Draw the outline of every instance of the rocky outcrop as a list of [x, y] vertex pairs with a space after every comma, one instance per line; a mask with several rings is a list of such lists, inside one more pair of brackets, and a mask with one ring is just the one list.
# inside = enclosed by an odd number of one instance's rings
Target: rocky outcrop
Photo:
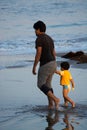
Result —
[[87, 54], [86, 54], [82, 51], [79, 51], [75, 52], [70, 52], [62, 56], [64, 58], [68, 58], [69, 59], [79, 61], [76, 63], [80, 64], [78, 63], [87, 63]]

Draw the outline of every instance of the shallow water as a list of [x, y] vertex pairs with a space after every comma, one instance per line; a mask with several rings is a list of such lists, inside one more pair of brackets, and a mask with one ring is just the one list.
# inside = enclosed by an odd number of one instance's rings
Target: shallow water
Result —
[[[60, 106], [60, 110], [49, 110], [48, 111], [47, 106], [39, 105], [35, 106], [29, 105], [19, 106], [13, 107], [9, 106], [8, 108], [0, 108], [0, 129], [3, 130], [12, 130], [10, 129], [17, 130], [22, 130], [26, 129], [27, 130], [31, 129], [36, 130], [42, 130], [40, 129], [47, 130], [62, 130], [66, 128], [68, 128], [68, 130], [86, 130], [87, 128], [86, 121], [87, 123], [87, 105], [82, 104], [78, 104], [77, 103], [76, 108], [72, 109], [71, 107], [66, 108], [62, 107], [62, 105]], [[68, 122], [68, 126], [67, 124]], [[70, 129], [71, 128], [73, 129]]]

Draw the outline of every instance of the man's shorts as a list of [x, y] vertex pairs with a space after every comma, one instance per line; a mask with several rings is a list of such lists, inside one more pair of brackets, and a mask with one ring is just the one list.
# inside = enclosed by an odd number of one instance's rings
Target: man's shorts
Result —
[[43, 93], [47, 95], [47, 94], [50, 90], [53, 94], [53, 89], [48, 87], [45, 85], [43, 85], [40, 89]]
[[44, 84], [48, 86], [48, 88], [49, 88], [53, 87], [51, 86], [52, 78], [53, 74], [55, 73], [56, 69], [57, 66], [56, 61], [50, 61], [52, 62], [48, 62], [48, 63], [44, 65], [39, 68], [38, 73], [37, 85], [40, 89]]

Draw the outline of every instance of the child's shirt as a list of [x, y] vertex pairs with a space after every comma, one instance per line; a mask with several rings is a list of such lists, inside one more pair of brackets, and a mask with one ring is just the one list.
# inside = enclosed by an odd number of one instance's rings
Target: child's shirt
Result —
[[70, 74], [69, 70], [64, 70], [62, 71], [61, 69], [60, 73], [61, 77], [60, 79], [60, 83], [62, 86], [65, 85], [70, 85], [70, 79], [72, 79], [71, 72]]

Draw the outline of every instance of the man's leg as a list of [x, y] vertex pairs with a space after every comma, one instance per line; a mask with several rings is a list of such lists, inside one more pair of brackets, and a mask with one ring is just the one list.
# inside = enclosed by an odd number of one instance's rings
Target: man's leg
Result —
[[[52, 99], [51, 98], [47, 96], [48, 100], [48, 107], [49, 109], [53, 109], [54, 104]], [[50, 89], [53, 94], [53, 89], [52, 88]]]
[[43, 86], [39, 89], [48, 97], [49, 100], [50, 98], [50, 101], [54, 101], [55, 105], [55, 106], [57, 109], [60, 101], [59, 98], [58, 98], [53, 94], [51, 89], [49, 88], [44, 84], [45, 85], [41, 85]]
[[54, 101], [56, 109], [58, 109], [59, 105], [60, 99], [55, 96], [51, 91], [48, 91], [47, 96]]

